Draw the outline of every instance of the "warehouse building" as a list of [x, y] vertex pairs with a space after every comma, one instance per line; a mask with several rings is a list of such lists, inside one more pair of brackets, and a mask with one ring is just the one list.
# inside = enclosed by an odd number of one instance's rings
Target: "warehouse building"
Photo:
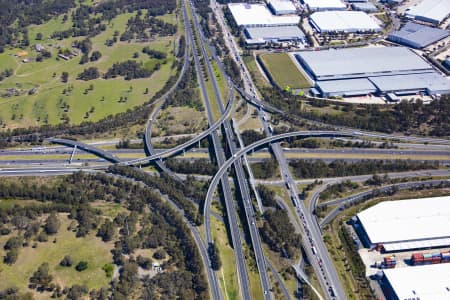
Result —
[[385, 295], [386, 299], [399, 300], [409, 299], [420, 300], [450, 300], [450, 264], [446, 264], [439, 264], [389, 269], [383, 270], [383, 276], [380, 281], [380, 285]]
[[422, 0], [420, 3], [409, 8], [404, 12], [405, 16], [411, 18], [434, 24], [439, 24], [447, 18], [450, 14], [450, 0]]
[[340, 0], [303, 0], [304, 6], [305, 4], [309, 11], [320, 11], [339, 10], [346, 10], [346, 5]]
[[297, 11], [295, 5], [289, 0], [270, 0], [268, 4], [270, 9], [274, 15], [296, 14]]
[[320, 33], [333, 33], [337, 32], [358, 33], [377, 32], [381, 31], [381, 27], [376, 23], [374, 19], [365, 13], [360, 11], [323, 11], [321, 12], [316, 12], [311, 15], [309, 19], [310, 23], [315, 30]]
[[411, 22], [409, 22], [400, 30], [389, 34], [387, 39], [390, 41], [407, 46], [418, 49], [422, 49], [447, 37], [450, 35], [448, 31], [437, 28], [430, 27]]
[[271, 27], [250, 27], [245, 29], [246, 40], [248, 44], [256, 44], [277, 43], [289, 41], [305, 42], [305, 35], [302, 31], [298, 26], [280, 26], [275, 28]]
[[401, 47], [370, 47], [366, 48], [356, 48], [334, 49], [319, 51], [306, 51], [294, 53], [297, 59], [314, 80], [350, 79], [353, 78], [366, 78], [370, 76], [395, 75], [400, 74], [420, 73], [433, 71], [432, 67], [423, 59], [407, 48]]
[[444, 60], [443, 64], [446, 69], [450, 71], [450, 57], [448, 57]]
[[237, 25], [247, 28], [250, 27], [265, 27], [290, 26], [296, 26], [299, 24], [300, 18], [299, 16], [277, 16], [272, 14], [268, 7], [262, 4], [233, 3], [229, 3], [228, 6]]
[[376, 93], [377, 91], [376, 87], [368, 80], [364, 78], [358, 78], [354, 79], [331, 80], [327, 81], [317, 81], [315, 89], [311, 91], [313, 95], [317, 96], [328, 97], [336, 97], [341, 96], [345, 97], [360, 96]]
[[366, 243], [369, 247], [378, 249], [383, 248], [386, 252], [399, 251], [403, 251], [415, 249], [433, 248], [450, 246], [450, 196], [438, 197], [382, 202], [357, 214], [357, 220], [355, 227], [356, 231], [360, 234], [362, 241]]
[[308, 76], [315, 81], [315, 86], [310, 92], [315, 96], [328, 97], [342, 97], [359, 96], [371, 94], [382, 96], [390, 95], [391, 97], [422, 94], [435, 95], [450, 94], [450, 81], [434, 70], [432, 66], [410, 49], [403, 47], [369, 47], [367, 48], [359, 48], [333, 49], [322, 51], [306, 51], [294, 53], [295, 58]]
[[356, 2], [351, 5], [353, 10], [357, 11], [361, 11], [369, 13], [377, 12], [378, 10], [378, 9], [373, 3], [369, 2]]

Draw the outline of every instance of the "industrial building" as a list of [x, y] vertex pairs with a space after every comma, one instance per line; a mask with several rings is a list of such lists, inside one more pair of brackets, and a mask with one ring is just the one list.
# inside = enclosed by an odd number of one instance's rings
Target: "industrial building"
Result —
[[329, 33], [342, 32], [353, 33], [358, 32], [362, 33], [373, 32], [377, 32], [381, 31], [381, 27], [376, 23], [374, 19], [365, 13], [360, 11], [324, 11], [320, 12], [316, 12], [311, 15], [309, 19], [310, 23], [315, 30], [320, 33]]
[[295, 5], [289, 0], [270, 0], [268, 3], [270, 9], [274, 15], [278, 15], [295, 14], [297, 11]]
[[369, 2], [356, 2], [351, 5], [353, 10], [357, 11], [361, 11], [369, 13], [377, 12], [378, 10], [378, 9], [373, 3]]
[[340, 0], [303, 0], [303, 2], [307, 7], [309, 11], [319, 11], [338, 10], [344, 10], [346, 9], [346, 5]]
[[390, 94], [391, 98], [395, 96], [415, 95], [421, 93], [431, 95], [446, 94], [450, 93], [450, 81], [434, 70], [432, 66], [410, 49], [403, 47], [369, 47], [363, 48], [332, 49], [321, 51], [305, 51], [294, 53], [295, 58], [308, 76], [315, 81], [315, 86], [311, 91], [312, 95], [324, 97], [361, 96], [371, 94], [376, 94], [382, 96]]
[[248, 44], [255, 44], [278, 43], [288, 41], [305, 42], [305, 35], [302, 31], [298, 26], [280, 26], [275, 28], [271, 27], [250, 27], [245, 29], [246, 40]]
[[247, 28], [250, 27], [267, 27], [288, 26], [290, 25], [295, 26], [299, 25], [300, 17], [298, 16], [281, 16], [273, 15], [267, 6], [260, 4], [236, 3], [229, 3], [228, 6], [237, 25]]
[[409, 299], [420, 300], [450, 300], [450, 264], [440, 264], [411, 267], [407, 267], [383, 270], [383, 275], [380, 284], [386, 299], [399, 300]]
[[439, 24], [447, 18], [450, 14], [450, 0], [422, 0], [421, 2], [407, 9], [404, 14], [407, 17], [435, 24]]
[[372, 248], [383, 249], [387, 252], [450, 246], [450, 196], [382, 202], [357, 214], [357, 221], [355, 225], [356, 230], [360, 236], [362, 241]]
[[409, 22], [400, 30], [389, 34], [387, 39], [390, 41], [414, 48], [421, 49], [441, 40], [449, 36], [450, 34], [448, 31], [419, 24], [411, 22]]
[[334, 49], [319, 51], [306, 51], [294, 53], [297, 59], [311, 76], [315, 80], [349, 79], [354, 78], [366, 78], [370, 76], [375, 76], [405, 74], [409, 74], [413, 72], [433, 71], [432, 67], [423, 59], [407, 48], [401, 47], [369, 47], [367, 48], [356, 48]]
[[446, 69], [450, 71], [450, 57], [448, 57], [444, 60], [443, 64], [446, 68]]

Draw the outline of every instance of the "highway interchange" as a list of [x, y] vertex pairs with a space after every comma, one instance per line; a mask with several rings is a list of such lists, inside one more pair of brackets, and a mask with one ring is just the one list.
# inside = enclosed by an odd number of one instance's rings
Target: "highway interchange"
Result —
[[[268, 144], [279, 165], [282, 179], [280, 183], [285, 186], [294, 205], [303, 239], [303, 247], [321, 285], [323, 294], [326, 299], [346, 299], [344, 290], [331, 261], [321, 237], [320, 225], [312, 214], [316, 206], [321, 190], [315, 194], [307, 207], [299, 196], [296, 183], [287, 164], [286, 153], [336, 154], [340, 151], [350, 154], [364, 154], [369, 156], [381, 153], [389, 155], [448, 156], [449, 140], [382, 134], [342, 128], [336, 130], [302, 131], [273, 135], [267, 112], [281, 114], [285, 113], [260, 101], [248, 71], [240, 58], [239, 51], [226, 26], [220, 10], [214, 9], [233, 57], [240, 67], [245, 88], [236, 87], [228, 78], [228, 85], [230, 97], [225, 107], [212, 67], [211, 61], [215, 61], [223, 73], [222, 62], [214, 53], [203, 33], [194, 7], [190, 1], [181, 1], [186, 33], [186, 51], [181, 75], [172, 88], [160, 98], [148, 121], [144, 141], [147, 157], [139, 157], [144, 154], [142, 150], [122, 149], [109, 151], [83, 142], [53, 138], [49, 142], [79, 149], [100, 157], [107, 162], [101, 164], [93, 162], [89, 167], [78, 167], [54, 160], [37, 159], [32, 162], [43, 165], [23, 168], [13, 167], [0, 169], [0, 176], [52, 176], [68, 174], [82, 169], [91, 172], [101, 171], [111, 164], [138, 166], [152, 162], [156, 163], [163, 172], [169, 172], [172, 177], [178, 176], [164, 166], [162, 159], [177, 155], [190, 149], [205, 137], [212, 137], [214, 152], [219, 169], [212, 179], [205, 201], [204, 212], [206, 235], [204, 242], [196, 226], [189, 225], [200, 251], [206, 269], [212, 299], [225, 299], [219, 284], [216, 272], [212, 271], [206, 247], [212, 242], [210, 220], [210, 206], [219, 183], [221, 183], [234, 252], [236, 257], [239, 291], [243, 299], [251, 299], [247, 266], [243, 252], [243, 240], [236, 211], [238, 205], [232, 196], [228, 173], [229, 168], [234, 168], [246, 219], [243, 225], [248, 226], [264, 299], [274, 299], [267, 271], [269, 268], [277, 278], [276, 270], [266, 261], [260, 239], [256, 216], [250, 193], [258, 194], [252, 183], [250, 191], [244, 167], [251, 173], [246, 155], [263, 146]], [[151, 129], [153, 121], [165, 100], [176, 88], [182, 76], [188, 68], [188, 56], [192, 52], [202, 96], [205, 102], [209, 124], [209, 128], [181, 145], [165, 150], [155, 150], [151, 142]], [[420, 143], [430, 143], [441, 146], [432, 151], [421, 149], [294, 149], [288, 150], [282, 149], [279, 142], [290, 137], [344, 138], [375, 139]], [[239, 141], [239, 129], [235, 122], [233, 127], [229, 119], [233, 109], [234, 100], [233, 89], [237, 90], [249, 103], [257, 107], [260, 121], [267, 137], [244, 148]], [[29, 157], [28, 164], [33, 160], [33, 156], [42, 155], [42, 152], [72, 155], [76, 152], [66, 147], [43, 147], [39, 149], [4, 150], [0, 154], [4, 163], [8, 162], [7, 157], [17, 155]], [[336, 216], [345, 204], [363, 197], [367, 194], [360, 194], [328, 204], [340, 204], [321, 223], [327, 222]], [[201, 67], [202, 63], [206, 65], [207, 76], [212, 82], [214, 95], [208, 94]], [[210, 101], [216, 101], [221, 113], [220, 119], [214, 120]], [[136, 154], [137, 158], [129, 159], [118, 158], [123, 153]], [[219, 131], [226, 142], [228, 149], [224, 149], [220, 140]], [[409, 188], [419, 184], [412, 182], [399, 187]], [[186, 5], [190, 7], [192, 14], [192, 23], [190, 20]], [[196, 152], [205, 152], [199, 148]], [[257, 209], [261, 210], [259, 202]]]

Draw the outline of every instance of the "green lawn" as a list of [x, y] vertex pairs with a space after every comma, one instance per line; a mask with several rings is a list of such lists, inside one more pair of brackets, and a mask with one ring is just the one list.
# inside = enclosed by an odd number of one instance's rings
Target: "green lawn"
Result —
[[[105, 46], [105, 41], [112, 38], [114, 31], [124, 32], [127, 20], [134, 15], [129, 13], [118, 16], [112, 20], [105, 31], [91, 39], [93, 51], [97, 50], [102, 53], [101, 59], [95, 62], [90, 62], [83, 65], [79, 65], [80, 55], [68, 61], [57, 58], [58, 48], [65, 48], [70, 49], [73, 41], [85, 38], [69, 38], [61, 41], [50, 39], [51, 32], [66, 29], [71, 26], [71, 22], [62, 23], [62, 17], [55, 18], [44, 24], [29, 26], [30, 46], [26, 50], [29, 58], [34, 58], [38, 55], [33, 46], [39, 43], [52, 53], [52, 57], [41, 62], [22, 63], [22, 58], [13, 57], [20, 49], [6, 49], [5, 53], [0, 54], [0, 71], [10, 67], [14, 69], [15, 75], [0, 82], [0, 118], [5, 128], [12, 128], [61, 123], [63, 115], [67, 114], [71, 123], [77, 124], [83, 121], [96, 121], [109, 115], [119, 113], [148, 101], [165, 83], [170, 76], [175, 74], [176, 70], [171, 68], [174, 58], [173, 51], [177, 35], [169, 37], [158, 37], [149, 43], [130, 42], [119, 42], [110, 47]], [[85, 82], [76, 79], [77, 75], [86, 68], [93, 66], [97, 67], [101, 72], [106, 72], [114, 63], [132, 59], [135, 52], [139, 52], [138, 62], [142, 62], [146, 67], [152, 67], [159, 62], [162, 67], [149, 78], [127, 81], [122, 78], [105, 80], [101, 78]], [[167, 53], [167, 59], [162, 60], [151, 59], [140, 51], [146, 46]], [[17, 96], [1, 97], [7, 90], [12, 88], [16, 89], [21, 94]], [[69, 72], [69, 83], [61, 83], [60, 76], [63, 71]], [[175, 14], [160, 17], [172, 23], [177, 21]], [[40, 31], [44, 37], [42, 41], [35, 40], [35, 36]], [[29, 96], [28, 91], [33, 88], [38, 88], [35, 94]], [[85, 90], [91, 85], [95, 86], [93, 90], [85, 94]], [[71, 92], [63, 94], [63, 90], [73, 87]], [[121, 97], [127, 101], [118, 102]], [[148, 87], [148, 94], [143, 93]]]
[[279, 88], [284, 89], [288, 86], [291, 88], [307, 88], [312, 87], [308, 81], [300, 71], [294, 64], [291, 59], [287, 53], [271, 53], [269, 54], [264, 54], [260, 55], [260, 58], [264, 65], [264, 66], [269, 73], [275, 83]]
[[[71, 221], [66, 214], [59, 217], [62, 220], [59, 232], [55, 235], [49, 237], [49, 241], [44, 243], [38, 243], [37, 249], [30, 246], [20, 249], [18, 259], [16, 263], [10, 266], [0, 262], [0, 290], [13, 286], [17, 286], [21, 291], [32, 291], [27, 288], [28, 281], [31, 275], [37, 270], [38, 266], [45, 262], [49, 263], [50, 268], [50, 272], [53, 276], [53, 282], [65, 287], [66, 286], [70, 287], [74, 284], [84, 284], [91, 288], [99, 288], [108, 285], [110, 279], [107, 278], [102, 268], [106, 263], [112, 263], [112, 256], [110, 251], [113, 247], [113, 243], [103, 243], [100, 239], [95, 236], [95, 231], [83, 238], [76, 238], [74, 232], [66, 230]], [[76, 271], [74, 267], [62, 267], [58, 264], [65, 255], [70, 255], [74, 260], [74, 265], [83, 260], [88, 262], [88, 269], [82, 272]], [[0, 239], [0, 256], [4, 256], [3, 244], [9, 236], [2, 236]], [[36, 299], [45, 299], [49, 298], [50, 294], [46, 293], [36, 294]], [[57, 243], [52, 243], [55, 238]]]
[[217, 273], [218, 278], [224, 295], [224, 299], [231, 300], [235, 300], [240, 299], [240, 296], [238, 288], [238, 282], [235, 259], [233, 250], [230, 246], [228, 238], [224, 224], [218, 221], [214, 218], [211, 218], [211, 230], [213, 238], [219, 249], [219, 253], [221, 258], [222, 264], [222, 268]]

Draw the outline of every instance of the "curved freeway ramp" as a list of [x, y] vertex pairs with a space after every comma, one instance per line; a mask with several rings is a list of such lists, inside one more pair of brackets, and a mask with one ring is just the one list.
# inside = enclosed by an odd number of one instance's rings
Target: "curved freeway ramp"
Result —
[[106, 160], [113, 163], [120, 163], [121, 161], [118, 157], [112, 154], [107, 151], [100, 149], [97, 147], [89, 145], [85, 143], [79, 142], [74, 140], [57, 138], [49, 138], [48, 141], [55, 144], [58, 144], [71, 147], [76, 147], [90, 153], [105, 159]]

